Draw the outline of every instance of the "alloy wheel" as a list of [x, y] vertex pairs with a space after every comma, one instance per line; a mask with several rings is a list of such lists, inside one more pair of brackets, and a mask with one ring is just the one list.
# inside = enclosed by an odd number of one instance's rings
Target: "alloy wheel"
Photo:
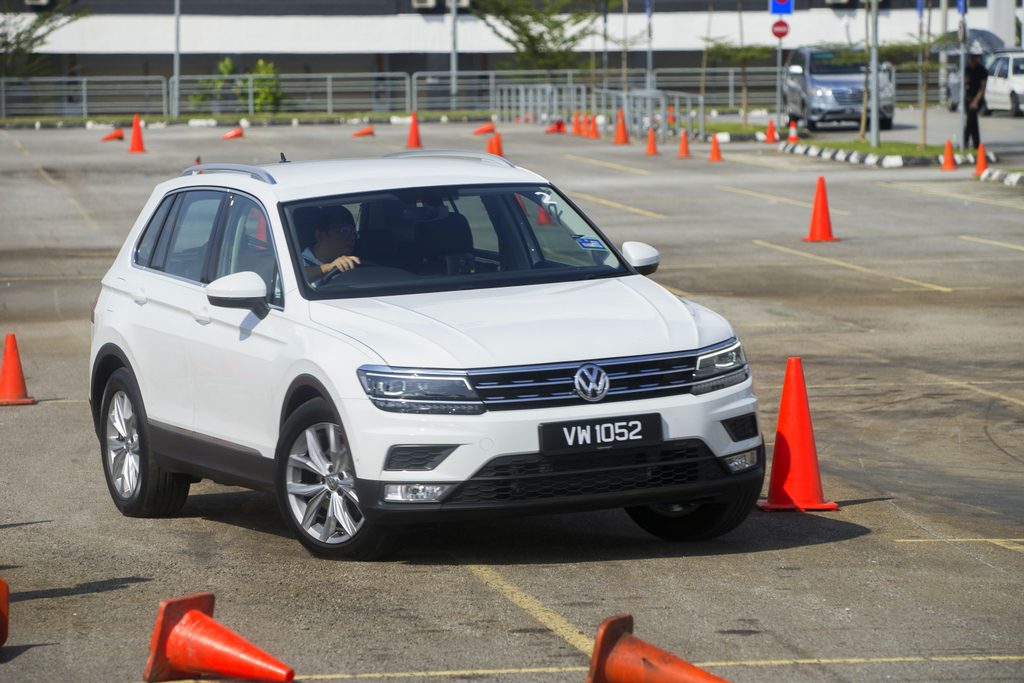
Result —
[[130, 398], [124, 390], [118, 390], [110, 400], [106, 425], [107, 465], [113, 486], [119, 496], [126, 499], [132, 497], [138, 489], [140, 481], [140, 443], [138, 427], [135, 411]]
[[365, 521], [355, 489], [354, 469], [350, 451], [339, 426], [324, 422], [311, 425], [302, 432], [291, 446], [285, 473], [285, 482], [288, 507], [296, 522], [309, 537], [325, 544], [339, 544], [349, 541], [358, 534]]

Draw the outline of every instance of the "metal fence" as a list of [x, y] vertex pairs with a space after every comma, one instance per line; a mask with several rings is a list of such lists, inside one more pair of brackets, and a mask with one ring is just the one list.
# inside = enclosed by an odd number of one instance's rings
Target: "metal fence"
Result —
[[0, 118], [23, 116], [87, 117], [97, 115], [134, 113], [166, 116], [168, 112], [167, 81], [163, 76], [140, 77], [124, 76], [97, 77], [78, 78], [43, 77], [39, 78], [0, 78]]
[[[491, 111], [507, 106], [513, 87], [549, 86], [558, 89], [561, 104], [571, 100], [573, 108], [595, 109], [598, 91], [643, 91], [645, 75], [642, 69], [631, 69], [625, 73], [626, 89], [621, 70], [484, 71], [459, 73], [453, 97], [449, 71], [291, 74], [226, 76], [183, 76], [180, 80], [179, 110], [184, 116], [219, 114], [253, 115], [265, 112], [345, 114], [344, 113], [472, 110]], [[167, 116], [176, 83], [163, 77], [109, 76], [105, 77], [0, 79], [0, 118], [20, 116], [80, 117], [133, 114]], [[703, 101], [709, 107], [734, 109], [740, 107], [743, 75], [739, 68], [708, 68], [704, 78]], [[681, 93], [691, 99], [687, 112], [696, 104], [696, 93], [701, 92], [701, 70], [697, 68], [666, 68], [654, 70], [656, 90]], [[748, 107], [773, 109], [775, 101], [775, 68], [751, 67], [746, 70]], [[896, 100], [900, 105], [917, 103], [919, 74], [915, 71], [896, 72]], [[927, 74], [930, 102], [940, 101], [937, 72]]]

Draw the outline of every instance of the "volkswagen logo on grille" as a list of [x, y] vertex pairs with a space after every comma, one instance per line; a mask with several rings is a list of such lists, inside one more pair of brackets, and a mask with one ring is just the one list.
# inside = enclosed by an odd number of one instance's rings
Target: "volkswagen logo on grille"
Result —
[[602, 400], [607, 394], [609, 386], [609, 379], [607, 373], [600, 367], [594, 364], [585, 364], [579, 368], [575, 375], [574, 382], [576, 393], [586, 401], [595, 402]]

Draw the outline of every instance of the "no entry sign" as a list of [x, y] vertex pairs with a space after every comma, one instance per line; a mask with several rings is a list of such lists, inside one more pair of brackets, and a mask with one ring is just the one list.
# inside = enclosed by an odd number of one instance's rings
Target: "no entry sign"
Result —
[[789, 25], [783, 20], [778, 20], [772, 24], [772, 32], [775, 37], [781, 40], [783, 38], [789, 33]]

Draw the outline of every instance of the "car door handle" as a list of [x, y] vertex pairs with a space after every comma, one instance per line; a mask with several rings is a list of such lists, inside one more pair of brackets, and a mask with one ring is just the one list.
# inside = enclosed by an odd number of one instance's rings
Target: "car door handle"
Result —
[[198, 323], [202, 325], [205, 325], [211, 322], [211, 317], [208, 309], [204, 308], [197, 311], [193, 311], [192, 314], [193, 319]]
[[143, 305], [147, 303], [148, 299], [143, 288], [139, 287], [132, 291], [131, 296], [132, 299], [136, 304]]

